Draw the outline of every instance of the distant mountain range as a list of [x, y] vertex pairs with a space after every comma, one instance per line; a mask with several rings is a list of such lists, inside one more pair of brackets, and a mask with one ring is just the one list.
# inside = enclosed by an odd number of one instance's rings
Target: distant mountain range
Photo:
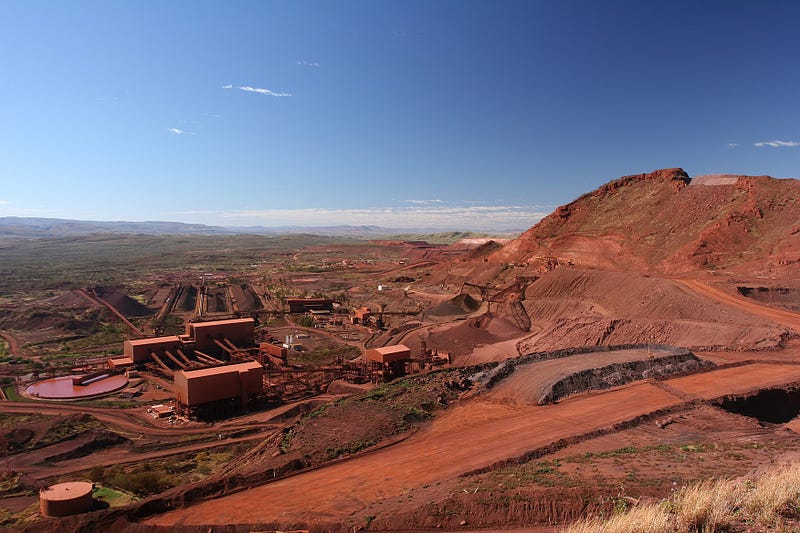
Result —
[[399, 235], [442, 233], [442, 229], [408, 228], [388, 228], [370, 225], [366, 226], [338, 225], [334, 226], [291, 226], [269, 227], [260, 226], [232, 227], [210, 226], [202, 224], [191, 224], [176, 222], [152, 221], [135, 222], [117, 221], [88, 221], [48, 218], [16, 217], [0, 217], [0, 237], [27, 238], [46, 238], [73, 237], [101, 233], [157, 235], [268, 235], [307, 234], [361, 238], [384, 238]]

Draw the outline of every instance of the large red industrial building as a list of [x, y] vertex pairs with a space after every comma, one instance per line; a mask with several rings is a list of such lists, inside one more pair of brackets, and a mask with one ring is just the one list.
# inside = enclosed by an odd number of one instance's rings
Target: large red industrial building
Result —
[[134, 364], [143, 363], [151, 360], [152, 352], [161, 357], [167, 351], [173, 352], [182, 347], [183, 343], [179, 337], [175, 336], [166, 336], [164, 337], [158, 337], [142, 339], [125, 340], [123, 346], [123, 353], [125, 357], [130, 359]]
[[246, 411], [263, 396], [264, 367], [259, 362], [250, 361], [242, 363], [194, 370], [175, 371], [174, 375], [176, 402], [179, 413], [198, 418], [217, 418]]
[[185, 334], [177, 336], [167, 336], [141, 339], [125, 340], [123, 346], [123, 356], [109, 359], [109, 364], [112, 368], [121, 369], [133, 366], [141, 367], [153, 362], [157, 363], [162, 370], [184, 369], [193, 365], [191, 360], [200, 356], [202, 364], [221, 363], [230, 359], [230, 354], [240, 349], [255, 348], [255, 321], [251, 318], [189, 323], [185, 325]]
[[185, 328], [185, 338], [193, 340], [195, 349], [203, 351], [214, 350], [217, 346], [215, 342], [226, 339], [238, 347], [254, 346], [255, 328], [255, 321], [251, 318], [243, 318], [205, 322], [186, 323]]

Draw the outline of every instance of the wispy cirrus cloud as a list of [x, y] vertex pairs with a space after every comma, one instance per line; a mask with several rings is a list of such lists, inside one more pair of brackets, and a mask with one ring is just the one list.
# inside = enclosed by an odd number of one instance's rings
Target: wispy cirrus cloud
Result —
[[9, 205], [10, 203], [10, 201], [6, 200], [0, 200], [0, 205]]
[[252, 92], [264, 95], [278, 97], [289, 97], [293, 94], [282, 92], [277, 92], [264, 88], [255, 87], [249, 86], [235, 86], [231, 84], [228, 84], [221, 87], [224, 89], [238, 89], [247, 92]]
[[738, 143], [729, 143], [726, 145], [730, 148], [734, 148], [740, 146], [740, 144]]
[[195, 135], [196, 133], [197, 132], [192, 132], [172, 127], [173, 128], [168, 128], [167, 131], [173, 134], [178, 135]]
[[763, 141], [754, 143], [754, 146], [759, 147], [800, 147], [800, 142], [796, 141], [789, 141], [773, 140], [771, 141]]
[[295, 62], [297, 66], [302, 66], [312, 68], [319, 68], [320, 64], [319, 63], [314, 61], [312, 62], [307, 61], [303, 60], [299, 60]]
[[404, 201], [411, 204], [420, 205], [443, 204], [446, 202], [444, 200], [436, 199], [409, 199]]
[[378, 225], [385, 227], [404, 229], [501, 231], [517, 231], [527, 229], [552, 211], [552, 206], [494, 206], [415, 205], [403, 207], [379, 207], [355, 209], [309, 208], [294, 209], [238, 210], [210, 212], [185, 211], [174, 214], [191, 217], [193, 221], [226, 226], [246, 226], [250, 225], [279, 226]]

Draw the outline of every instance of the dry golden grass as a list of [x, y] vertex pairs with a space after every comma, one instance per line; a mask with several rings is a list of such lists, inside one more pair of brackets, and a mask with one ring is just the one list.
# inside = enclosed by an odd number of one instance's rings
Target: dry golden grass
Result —
[[735, 515], [743, 500], [743, 483], [732, 480], [724, 480], [712, 481], [708, 480], [692, 486], [683, 488], [673, 496], [667, 505], [674, 515], [675, 524], [680, 531], [693, 531], [691, 530], [714, 532], [736, 520]]
[[788, 511], [792, 514], [796, 514], [800, 500], [800, 463], [793, 463], [771, 470], [752, 481], [749, 485], [746, 499], [743, 506], [744, 513], [758, 522], [765, 524], [774, 524], [780, 517], [780, 513]]
[[605, 521], [597, 518], [575, 523], [565, 530], [570, 533], [672, 533], [674, 529], [670, 516], [658, 505], [647, 505], [633, 508], [630, 511], [616, 515]]
[[605, 520], [594, 518], [577, 522], [563, 529], [564, 533], [667, 533], [693, 531], [709, 533], [727, 529], [732, 525], [746, 523], [752, 526], [781, 528], [786, 516], [797, 517], [800, 510], [800, 463], [793, 463], [776, 468], [759, 476], [747, 479], [706, 481], [682, 489], [669, 498], [657, 504], [640, 506]]

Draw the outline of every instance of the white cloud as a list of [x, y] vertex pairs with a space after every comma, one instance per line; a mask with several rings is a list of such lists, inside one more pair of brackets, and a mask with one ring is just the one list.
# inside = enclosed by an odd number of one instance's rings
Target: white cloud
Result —
[[10, 203], [10, 201], [4, 200], [0, 200], [0, 205], [9, 205]]
[[729, 143], [726, 145], [730, 148], [734, 148], [740, 146], [738, 143]]
[[245, 91], [250, 92], [254, 92], [260, 94], [271, 96], [280, 97], [285, 97], [292, 96], [291, 93], [284, 93], [274, 92], [268, 89], [246, 86], [240, 86], [239, 89]]
[[446, 203], [442, 200], [438, 199], [413, 199], [411, 200], [406, 200], [407, 204], [408, 203], [419, 205], [441, 204]]
[[753, 144], [757, 147], [767, 147], [765, 146], [774, 147], [800, 147], [800, 142], [796, 141], [788, 141], [774, 140], [772, 141], [767, 141], [757, 142]]
[[321, 208], [246, 210], [207, 212], [187, 211], [174, 214], [191, 217], [192, 221], [225, 226], [248, 226], [252, 225], [277, 226], [376, 225], [389, 228], [408, 229], [510, 231], [527, 229], [552, 211], [551, 206], [475, 206], [415, 205], [406, 207], [381, 207], [357, 209], [341, 209]]
[[288, 97], [293, 95], [290, 93], [275, 92], [265, 88], [261, 88], [249, 86], [235, 86], [228, 84], [221, 87], [224, 89], [231, 89], [235, 88], [244, 91], [248, 92], [252, 92], [264, 95], [278, 97]]
[[194, 135], [197, 133], [187, 131], [177, 128], [169, 128], [166, 130], [173, 134], [179, 135], [183, 135], [187, 134], [190, 135]]
[[298, 60], [297, 62], [296, 60], [296, 65], [314, 68], [319, 68], [320, 64], [317, 62], [311, 62], [303, 60]]

